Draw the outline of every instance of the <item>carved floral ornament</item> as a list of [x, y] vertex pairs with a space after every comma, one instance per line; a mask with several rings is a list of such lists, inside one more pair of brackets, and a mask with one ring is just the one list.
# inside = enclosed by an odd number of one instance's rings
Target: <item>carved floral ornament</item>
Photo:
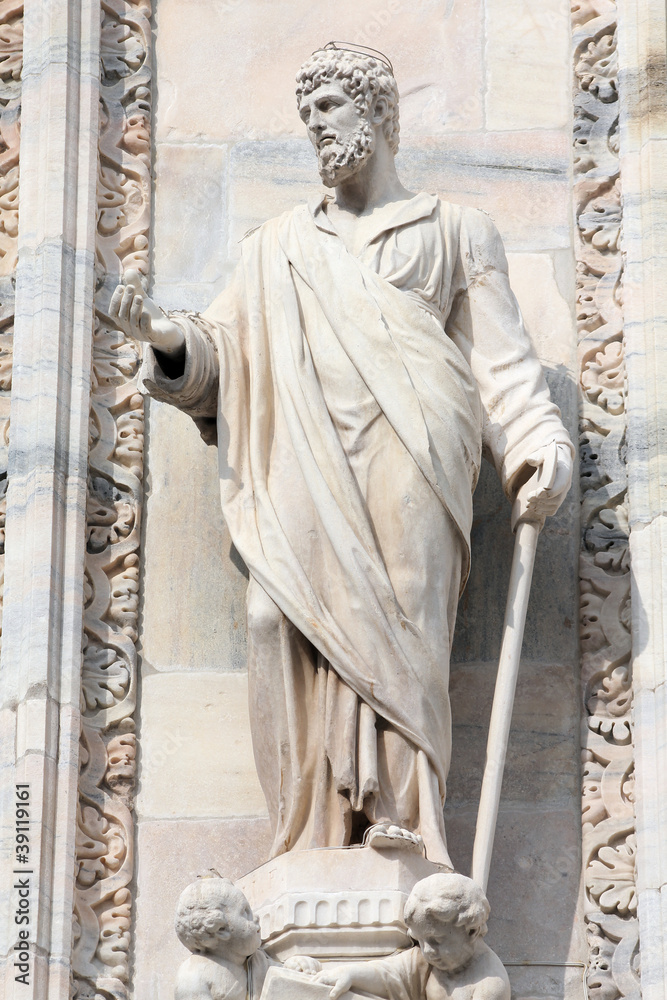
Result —
[[582, 545], [580, 561], [583, 725], [582, 733], [583, 777], [582, 799], [585, 912], [589, 949], [588, 992], [604, 1000], [639, 996], [638, 922], [636, 917], [634, 785], [630, 613], [630, 585], [625, 456], [625, 384], [622, 297], [622, 260], [619, 244], [622, 219], [618, 151], [618, 98], [616, 32], [616, 4], [608, 0], [573, 2], [575, 109], [574, 135], [575, 203], [577, 218], [577, 305], [581, 395], [580, 428], [582, 515]]
[[136, 764], [135, 711], [137, 670], [137, 633], [143, 462], [143, 398], [137, 391], [135, 378], [139, 361], [136, 346], [105, 321], [110, 291], [127, 268], [135, 268], [147, 279], [150, 218], [151, 31], [149, 2], [125, 0], [102, 0], [100, 114], [95, 318], [91, 404], [82, 687], [82, 722], [72, 968], [74, 997], [119, 1000], [128, 995], [134, 841], [133, 800]]

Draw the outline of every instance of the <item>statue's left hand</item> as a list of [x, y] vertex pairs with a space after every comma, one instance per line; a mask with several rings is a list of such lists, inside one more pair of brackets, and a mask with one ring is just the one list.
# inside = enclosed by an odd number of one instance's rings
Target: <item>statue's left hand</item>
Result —
[[556, 513], [565, 498], [571, 484], [573, 471], [573, 462], [571, 450], [566, 444], [553, 442], [527, 458], [526, 464], [535, 468], [538, 472], [537, 481], [533, 475], [518, 491], [513, 514], [513, 522], [527, 509], [530, 513], [529, 519], [542, 520]]
[[297, 955], [289, 958], [284, 962], [284, 967], [291, 970], [313, 975], [320, 972], [322, 968], [321, 963], [317, 960], [308, 956]]

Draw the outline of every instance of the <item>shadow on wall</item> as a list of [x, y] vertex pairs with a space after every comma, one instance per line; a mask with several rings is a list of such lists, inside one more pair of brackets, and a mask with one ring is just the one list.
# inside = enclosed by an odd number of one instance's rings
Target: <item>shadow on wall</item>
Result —
[[[581, 995], [581, 969], [563, 966], [582, 962], [585, 952], [580, 908], [581, 828], [578, 627], [578, 596], [579, 506], [576, 480], [560, 512], [547, 523], [539, 542], [511, 730], [488, 894], [493, 909], [488, 941], [506, 963], [527, 964], [512, 977], [515, 996], [535, 988], [525, 978], [537, 975], [536, 963], [545, 963], [536, 981], [549, 996]], [[493, 468], [484, 461], [474, 504], [471, 576], [459, 606], [452, 659], [450, 687], [453, 724], [453, 751], [445, 813], [450, 851], [457, 869], [469, 873], [474, 833], [513, 548], [509, 506]], [[570, 374], [560, 366], [546, 372], [552, 396], [561, 408], [565, 424], [576, 441], [578, 387]]]

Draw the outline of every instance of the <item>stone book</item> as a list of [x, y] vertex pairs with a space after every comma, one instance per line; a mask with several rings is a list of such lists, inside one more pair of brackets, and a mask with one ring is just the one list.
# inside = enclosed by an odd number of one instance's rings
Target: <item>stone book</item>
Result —
[[[315, 983], [312, 976], [278, 967], [271, 967], [267, 973], [260, 1000], [328, 1000], [331, 990], [331, 986]], [[362, 1000], [369, 995], [352, 991], [348, 991], [341, 996], [340, 1000]]]

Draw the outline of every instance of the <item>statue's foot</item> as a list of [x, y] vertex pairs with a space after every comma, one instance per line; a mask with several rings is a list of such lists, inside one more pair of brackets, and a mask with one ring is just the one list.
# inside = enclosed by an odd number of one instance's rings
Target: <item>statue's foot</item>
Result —
[[379, 850], [394, 848], [405, 850], [411, 853], [424, 854], [424, 845], [422, 837], [396, 825], [388, 823], [378, 823], [371, 826], [366, 830], [363, 841], [363, 845]]

